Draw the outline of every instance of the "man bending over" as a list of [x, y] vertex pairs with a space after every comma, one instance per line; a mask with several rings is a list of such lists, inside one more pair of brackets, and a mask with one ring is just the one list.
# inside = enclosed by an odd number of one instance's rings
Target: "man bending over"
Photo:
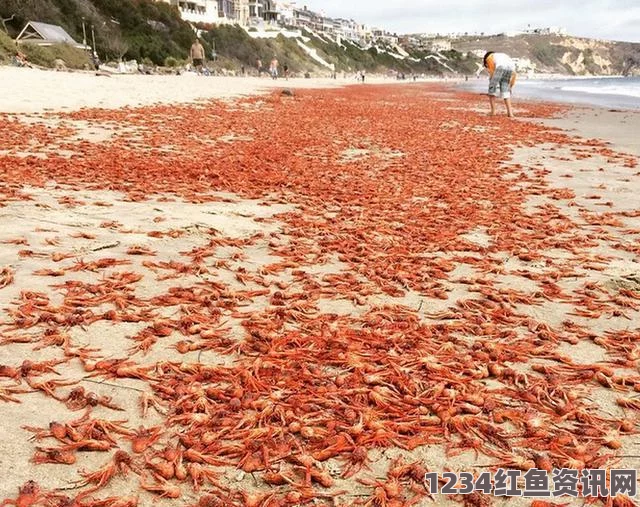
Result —
[[515, 83], [516, 78], [515, 63], [509, 56], [503, 53], [489, 52], [485, 53], [484, 60], [484, 67], [488, 70], [490, 77], [489, 89], [488, 91], [492, 116], [496, 115], [496, 107], [495, 103], [496, 97], [501, 97], [505, 101], [508, 117], [514, 117], [511, 101], [511, 91]]

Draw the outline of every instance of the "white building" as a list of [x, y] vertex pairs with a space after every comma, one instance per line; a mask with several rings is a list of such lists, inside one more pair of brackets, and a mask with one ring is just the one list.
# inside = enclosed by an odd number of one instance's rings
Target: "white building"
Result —
[[248, 0], [157, 0], [177, 6], [180, 12], [182, 19], [194, 23], [219, 24], [241, 22], [235, 17], [242, 12], [241, 5]]
[[362, 42], [366, 43], [370, 42], [373, 36], [373, 32], [371, 27], [367, 25], [363, 24], [358, 26], [358, 39]]
[[563, 36], [568, 34], [567, 29], [563, 27], [550, 27], [546, 30], [549, 30], [549, 34], [556, 35], [561, 35]]
[[324, 20], [323, 16], [319, 13], [311, 11], [305, 7], [301, 9], [299, 8], [294, 8], [294, 25], [298, 27], [304, 27], [316, 32], [323, 32]]
[[549, 27], [533, 28], [533, 29], [529, 26], [527, 30], [520, 33], [539, 35], [567, 35], [567, 30], [563, 27], [553, 26]]
[[395, 35], [390, 33], [383, 29], [373, 28], [372, 31], [372, 35], [373, 39], [377, 41], [386, 42], [392, 44], [398, 44], [399, 38]]
[[247, 26], [249, 23], [249, 0], [234, 0], [234, 16], [235, 22], [243, 26]]
[[276, 9], [278, 13], [278, 21], [284, 25], [290, 26], [294, 24], [294, 11], [296, 7], [296, 2], [292, 1], [276, 1]]
[[360, 40], [359, 33], [359, 25], [353, 20], [340, 19], [336, 19], [336, 34], [342, 39], [351, 41], [355, 42]]
[[309, 10], [306, 6], [300, 8], [295, 0], [155, 0], [171, 4], [178, 8], [184, 20], [194, 23], [216, 24], [235, 23], [245, 26], [261, 27], [263, 29], [286, 26], [293, 26], [301, 28], [306, 28], [318, 34], [324, 33], [335, 38], [338, 43], [343, 40], [347, 40], [359, 43], [367, 43], [375, 39], [394, 44], [398, 42], [398, 37], [380, 29], [373, 30], [365, 25], [361, 25], [352, 19], [330, 18], [322, 11], [317, 12]]

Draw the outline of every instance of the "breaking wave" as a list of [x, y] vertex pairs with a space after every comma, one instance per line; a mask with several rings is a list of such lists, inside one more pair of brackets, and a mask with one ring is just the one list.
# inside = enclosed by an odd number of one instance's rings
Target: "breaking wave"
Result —
[[621, 96], [636, 97], [640, 98], [640, 83], [625, 86], [615, 85], [602, 85], [592, 84], [585, 86], [566, 86], [560, 87], [562, 91], [604, 95], [616, 95]]

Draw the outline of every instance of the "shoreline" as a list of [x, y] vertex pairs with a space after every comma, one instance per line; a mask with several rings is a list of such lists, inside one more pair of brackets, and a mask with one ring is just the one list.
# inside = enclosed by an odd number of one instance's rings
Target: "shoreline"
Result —
[[[525, 97], [520, 100], [516, 99], [513, 103], [517, 112], [520, 103], [525, 109], [527, 104], [550, 105], [562, 107], [566, 109], [560, 118], [550, 118], [539, 120], [542, 124], [561, 129], [565, 132], [586, 139], [598, 139], [606, 142], [615, 150], [640, 156], [640, 141], [636, 134], [640, 128], [640, 109], [629, 108], [617, 109], [604, 105], [585, 103], [568, 102], [560, 100], [551, 101], [540, 98]], [[462, 88], [454, 83], [446, 87], [454, 92], [467, 93], [471, 95], [486, 98], [486, 93], [477, 92]], [[504, 105], [499, 100], [497, 106], [498, 115], [504, 114]], [[489, 107], [487, 102], [487, 112]]]
[[[350, 77], [326, 78], [296, 78], [275, 80], [250, 76], [200, 76], [190, 73], [179, 75], [158, 75], [118, 74], [99, 76], [92, 72], [57, 72], [52, 70], [24, 69], [0, 65], [0, 78], [5, 84], [6, 91], [0, 99], [0, 113], [31, 113], [59, 111], [74, 111], [84, 108], [100, 108], [111, 109], [176, 103], [176, 104], [219, 99], [223, 100], [256, 95], [263, 95], [279, 89], [326, 89], [364, 85]], [[524, 101], [565, 104], [580, 107], [614, 108], [632, 111], [640, 109], [640, 98], [595, 94], [590, 98], [581, 96], [579, 92], [569, 93], [559, 98], [551, 90], [542, 91], [520, 97]], [[437, 83], [462, 92], [483, 94], [480, 90], [486, 86], [484, 77], [467, 81], [463, 78], [425, 78], [400, 80], [390, 77], [373, 75], [366, 78], [365, 85], [418, 85], [422, 83]], [[596, 102], [617, 99], [635, 104], [628, 107], [610, 106]], [[537, 76], [531, 80], [552, 82], [566, 80], [566, 76], [555, 78], [541, 79]], [[571, 80], [602, 79], [590, 77], [572, 77]], [[24, 93], [24, 88], [29, 88], [29, 93]], [[521, 100], [516, 94], [515, 100]]]
[[612, 149], [640, 157], [640, 142], [637, 134], [640, 130], [640, 111], [634, 110], [611, 110], [607, 107], [589, 106], [578, 107], [572, 104], [563, 118], [544, 120], [544, 124], [561, 129], [567, 133], [574, 134], [586, 139], [598, 139], [606, 142]]
[[[630, 78], [635, 88], [614, 93], [594, 87], [579, 86], [581, 82], [589, 80], [599, 80], [603, 78], [564, 78], [555, 80], [525, 79], [517, 81], [513, 91], [513, 101], [521, 100], [546, 103], [565, 104], [581, 107], [585, 106], [634, 111], [640, 111], [640, 99], [638, 95], [640, 88], [640, 80], [636, 78]], [[486, 93], [486, 81], [475, 80], [468, 82], [458, 83], [457, 88], [461, 91], [466, 91], [472, 93]], [[563, 82], [564, 86], [550, 87], [549, 85]], [[620, 83], [619, 78], [611, 78], [617, 80], [616, 84], [624, 85], [625, 82]]]

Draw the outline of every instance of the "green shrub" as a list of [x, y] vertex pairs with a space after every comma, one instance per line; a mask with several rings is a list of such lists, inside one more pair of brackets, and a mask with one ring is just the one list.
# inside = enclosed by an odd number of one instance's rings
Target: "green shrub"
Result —
[[274, 39], [254, 39], [242, 28], [236, 25], [223, 25], [214, 27], [201, 36], [205, 45], [214, 48], [218, 56], [217, 67], [232, 70], [238, 70], [243, 65], [246, 70], [255, 69], [256, 60], [261, 59], [264, 66], [268, 66], [270, 60], [275, 56], [282, 65], [286, 64], [293, 73], [311, 69], [315, 67], [311, 60], [299, 46], [295, 40], [279, 35]]
[[481, 59], [470, 53], [465, 54], [456, 50], [451, 50], [447, 51], [441, 52], [448, 60], [446, 63], [451, 67], [463, 74], [474, 74], [477, 70], [477, 64], [481, 62]]
[[[164, 66], [173, 68], [178, 67], [180, 62], [175, 58], [171, 56], [168, 57], [164, 59]], [[151, 60], [147, 58], [145, 60], [149, 61]]]
[[26, 56], [29, 62], [39, 66], [53, 68], [56, 59], [60, 59], [64, 61], [66, 66], [71, 69], [83, 69], [91, 66], [91, 60], [89, 54], [83, 50], [79, 49], [67, 44], [56, 44], [49, 46], [42, 46], [32, 43], [24, 43], [19, 47]]
[[104, 60], [123, 58], [141, 60], [146, 57], [160, 66], [166, 57], [185, 58], [194, 37], [193, 31], [188, 23], [182, 20], [177, 8], [166, 3], [149, 0], [0, 0], [0, 15], [7, 18], [14, 14], [16, 18], [7, 24], [14, 37], [28, 21], [39, 21], [62, 26], [76, 41], [83, 41], [83, 17], [87, 34], [87, 40], [91, 41], [91, 27], [93, 26], [96, 39], [96, 49]]
[[0, 62], [5, 63], [10, 62], [16, 51], [16, 47], [15, 43], [8, 35], [1, 31], [0, 32]]

